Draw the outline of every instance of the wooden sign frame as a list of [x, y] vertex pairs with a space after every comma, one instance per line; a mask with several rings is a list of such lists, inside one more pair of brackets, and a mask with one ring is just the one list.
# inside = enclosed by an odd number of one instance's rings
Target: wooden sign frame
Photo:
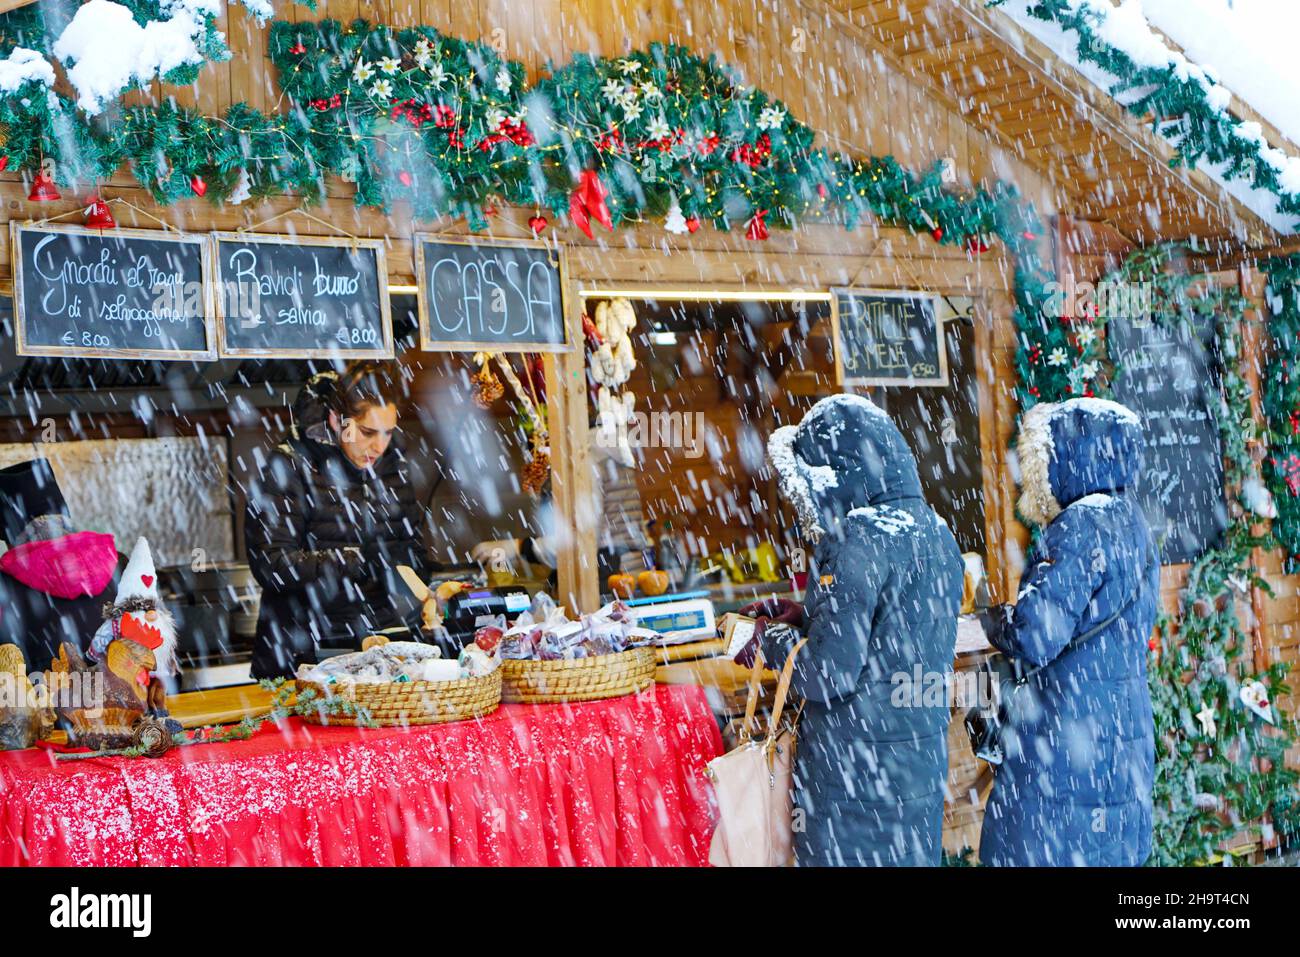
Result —
[[[15, 350], [19, 356], [153, 360], [166, 361], [213, 361], [217, 359], [217, 324], [213, 299], [213, 269], [212, 248], [206, 234], [123, 228], [103, 231], [70, 224], [43, 223], [29, 220], [10, 222], [10, 234]], [[94, 238], [126, 237], [181, 244], [190, 243], [199, 245], [204, 327], [207, 350], [147, 350], [112, 348], [84, 348], [73, 346], [29, 345], [26, 338], [26, 325], [21, 238], [23, 231], [49, 232], [88, 236]]]
[[[568, 272], [566, 249], [562, 244], [545, 240], [417, 233], [414, 238], [420, 349], [426, 352], [562, 353], [572, 352], [575, 347], [567, 320]], [[462, 341], [451, 342], [431, 340], [427, 334], [430, 320], [426, 304], [427, 296], [424, 248], [426, 242], [454, 245], [474, 246], [540, 248], [548, 250], [557, 260], [560, 301], [560, 316], [565, 338], [562, 343], [526, 343], [516, 344]]]
[[[862, 287], [832, 286], [831, 291], [831, 317], [836, 383], [841, 387], [947, 387], [949, 383], [949, 371], [943, 331], [944, 321], [940, 319], [940, 295], [932, 292]], [[936, 350], [938, 357], [938, 373], [935, 377], [903, 379], [880, 377], [860, 377], [846, 378], [844, 372], [839, 301], [842, 294], [851, 296], [864, 295], [894, 299], [928, 299], [931, 303], [935, 320]]]
[[[332, 359], [393, 359], [395, 355], [395, 342], [392, 322], [385, 240], [364, 238], [348, 239], [329, 237], [226, 231], [209, 232], [213, 265], [212, 279], [216, 312], [217, 348], [221, 357], [237, 358]], [[370, 350], [341, 348], [313, 349], [228, 347], [226, 339], [225, 291], [221, 267], [220, 244], [224, 241], [234, 243], [301, 246], [316, 246], [336, 248], [371, 249], [375, 251], [383, 343], [383, 350]]]

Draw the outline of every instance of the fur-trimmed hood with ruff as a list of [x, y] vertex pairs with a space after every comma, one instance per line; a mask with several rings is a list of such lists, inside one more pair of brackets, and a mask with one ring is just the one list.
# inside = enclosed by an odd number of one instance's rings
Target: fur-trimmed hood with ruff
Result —
[[768, 441], [768, 457], [777, 474], [781, 493], [796, 509], [804, 536], [815, 542], [853, 509], [923, 498], [915, 460], [903, 436], [888, 415], [865, 396], [844, 393], [818, 401], [797, 426], [784, 426], [774, 431]]
[[1120, 403], [1096, 398], [1076, 398], [1057, 403], [1040, 403], [1030, 408], [1022, 417], [1017, 445], [1022, 492], [1017, 506], [1023, 518], [1044, 527], [1072, 503], [1090, 494], [1121, 491], [1135, 486], [1142, 464], [1143, 435], [1140, 417]]

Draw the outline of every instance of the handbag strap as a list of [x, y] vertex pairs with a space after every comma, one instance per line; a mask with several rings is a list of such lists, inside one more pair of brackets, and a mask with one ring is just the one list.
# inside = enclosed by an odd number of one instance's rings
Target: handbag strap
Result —
[[755, 717], [758, 699], [761, 688], [762, 675], [765, 665], [761, 648], [756, 651], [755, 659], [750, 674], [746, 706], [738, 740], [742, 743], [748, 742], [751, 737], [751, 731]]
[[769, 724], [768, 744], [774, 743], [779, 732], [780, 721], [792, 679], [795, 660], [798, 653], [807, 643], [808, 638], [802, 638], [791, 648], [781, 672], [774, 700], [772, 713]]

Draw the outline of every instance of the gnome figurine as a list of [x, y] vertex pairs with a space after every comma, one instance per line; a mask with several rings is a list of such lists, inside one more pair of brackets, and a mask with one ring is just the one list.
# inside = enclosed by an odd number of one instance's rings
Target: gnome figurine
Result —
[[116, 676], [130, 682], [141, 691], [147, 715], [167, 717], [165, 678], [177, 674], [175, 621], [159, 598], [154, 562], [147, 540], [140, 536], [121, 577], [115, 601], [104, 609], [104, 622], [95, 633], [88, 656], [93, 664], [112, 660], [108, 654], [109, 646], [115, 642], [126, 642], [139, 666], [132, 674]]

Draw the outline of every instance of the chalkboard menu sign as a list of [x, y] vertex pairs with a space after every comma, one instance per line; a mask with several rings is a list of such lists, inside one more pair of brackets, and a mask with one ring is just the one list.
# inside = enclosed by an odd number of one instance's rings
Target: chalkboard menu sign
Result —
[[841, 383], [846, 386], [946, 386], [948, 382], [947, 358], [941, 335], [935, 296], [923, 293], [836, 288], [832, 290], [837, 370]]
[[18, 355], [181, 360], [210, 360], [216, 358], [214, 313], [211, 292], [208, 237], [156, 231], [120, 229], [104, 232], [74, 226], [10, 224], [15, 310], [15, 348]]
[[430, 351], [496, 351], [560, 352], [568, 349], [563, 299], [564, 269], [563, 249], [540, 241], [491, 239], [485, 240], [457, 240], [434, 236], [418, 236], [416, 250], [422, 349]]
[[1163, 540], [1162, 561], [1169, 564], [1190, 562], [1219, 541], [1228, 521], [1223, 489], [1223, 465], [1219, 434], [1211, 409], [1219, 400], [1219, 375], [1210, 350], [1213, 332], [1208, 322], [1196, 328], [1186, 322], [1170, 329], [1146, 320], [1114, 319], [1107, 324], [1108, 350], [1119, 371], [1113, 383], [1114, 398], [1139, 414], [1143, 421], [1145, 443], [1143, 467], [1137, 493], [1156, 540]]
[[219, 349], [222, 356], [300, 358], [392, 358], [394, 351], [383, 240], [347, 240], [220, 232], [213, 234], [218, 287]]

